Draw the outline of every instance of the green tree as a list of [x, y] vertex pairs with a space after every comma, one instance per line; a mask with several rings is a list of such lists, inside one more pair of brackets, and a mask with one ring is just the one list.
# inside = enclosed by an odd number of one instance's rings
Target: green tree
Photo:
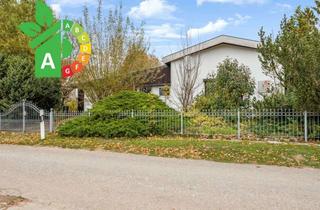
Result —
[[255, 82], [251, 77], [250, 69], [246, 65], [241, 64], [235, 59], [227, 58], [217, 66], [217, 73], [209, 76], [205, 83], [206, 89], [204, 95], [199, 97], [196, 102], [195, 107], [199, 109], [227, 109], [243, 107], [249, 107], [250, 97], [254, 94]]
[[294, 95], [296, 103], [292, 105], [297, 109], [314, 111], [320, 109], [320, 47], [319, 16], [320, 5], [319, 1], [316, 1], [316, 8], [304, 8], [298, 7], [293, 15], [290, 18], [284, 17], [280, 25], [280, 31], [274, 38], [273, 34], [266, 35], [266, 33], [262, 28], [259, 34], [261, 43], [258, 49], [260, 56], [259, 56], [263, 69], [266, 74], [274, 77], [281, 85], [284, 89], [286, 94]]
[[60, 103], [60, 86], [58, 85], [56, 80], [48, 79], [36, 79], [34, 76], [34, 65], [33, 60], [28, 57], [16, 55], [5, 56], [0, 54], [0, 108], [3, 110], [9, 106], [14, 103], [20, 102], [25, 99], [34, 103], [38, 106], [44, 109], [48, 109], [57, 107]]
[[1, 39], [0, 44], [0, 53], [32, 55], [33, 54], [31, 50], [28, 45], [30, 38], [19, 32], [17, 27], [23, 22], [35, 22], [35, 0], [19, 0], [21, 1], [13, 0], [1, 0], [0, 5], [0, 35]]

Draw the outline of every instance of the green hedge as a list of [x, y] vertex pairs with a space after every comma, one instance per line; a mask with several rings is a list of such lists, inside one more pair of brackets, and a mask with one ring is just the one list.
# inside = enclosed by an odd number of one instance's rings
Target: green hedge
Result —
[[106, 138], [125, 137], [132, 138], [140, 136], [144, 136], [148, 135], [148, 131], [145, 125], [138, 120], [129, 118], [121, 120], [107, 121], [90, 121], [90, 118], [86, 117], [82, 117], [70, 121], [59, 127], [59, 133], [64, 136], [74, 137], [72, 136], [81, 137], [102, 137]]
[[[131, 138], [140, 136], [161, 135], [166, 135], [175, 132], [171, 125], [174, 125], [179, 119], [179, 114], [170, 108], [155, 95], [131, 91], [124, 91], [106, 98], [95, 104], [91, 112], [91, 116], [85, 116], [76, 118], [68, 121], [59, 126], [58, 132], [61, 136], [86, 137], [102, 137], [106, 138], [125, 137]], [[165, 115], [161, 117], [155, 117], [154, 113], [164, 112], [170, 113], [174, 116]], [[132, 118], [131, 112], [135, 113]]]

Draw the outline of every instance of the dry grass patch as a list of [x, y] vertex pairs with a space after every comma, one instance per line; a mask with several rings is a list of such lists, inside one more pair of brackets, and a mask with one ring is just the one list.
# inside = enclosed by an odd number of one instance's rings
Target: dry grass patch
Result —
[[320, 168], [320, 144], [305, 144], [283, 143], [277, 144], [265, 142], [241, 141], [211, 140], [205, 140], [194, 138], [172, 137], [159, 137], [143, 138], [127, 139], [129, 138], [117, 139], [87, 138], [68, 138], [55, 135], [49, 135], [45, 141], [40, 141], [38, 134], [22, 134], [0, 133], [0, 144], [32, 145], [43, 146], [51, 146], [74, 149], [105, 150], [119, 152], [148, 155], [153, 156], [169, 157], [191, 159], [199, 159], [216, 161], [221, 162], [246, 163], [269, 165], [275, 165], [293, 167], [309, 167]]
[[28, 200], [22, 197], [18, 196], [2, 195], [0, 195], [0, 209], [2, 210], [6, 210], [10, 208], [11, 207], [17, 206], [23, 203], [24, 202], [28, 201]]

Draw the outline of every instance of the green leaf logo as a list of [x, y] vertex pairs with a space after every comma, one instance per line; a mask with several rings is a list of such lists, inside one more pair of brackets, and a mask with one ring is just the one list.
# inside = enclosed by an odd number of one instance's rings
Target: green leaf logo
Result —
[[53, 14], [53, 12], [50, 7], [49, 7], [41, 0], [37, 0], [36, 3], [36, 16], [35, 14], [36, 21], [39, 25], [44, 26], [50, 27], [52, 24], [54, 19]]
[[38, 35], [37, 34], [41, 32], [41, 27], [39, 26], [45, 27], [45, 26], [49, 27], [52, 26], [54, 19], [53, 12], [50, 7], [46, 5], [43, 1], [44, 0], [37, 0], [36, 3], [36, 12], [35, 16], [36, 20], [37, 23], [29, 22], [23, 23], [18, 26], [19, 29], [26, 35], [30, 37], [34, 37]]
[[27, 22], [20, 24], [18, 27], [24, 34], [30, 37], [34, 37], [38, 35], [37, 34], [41, 32], [41, 27], [35, 23], [31, 22]]
[[[54, 17], [53, 12], [49, 6], [47, 6], [44, 0], [35, 0], [35, 16], [36, 22], [27, 22], [23, 23], [18, 26], [19, 30], [29, 37], [33, 38], [29, 43], [30, 48], [35, 49], [35, 74], [36, 78], [62, 78], [69, 78], [75, 73], [79, 73], [90, 60], [91, 50], [90, 38], [80, 25], [69, 20], [62, 20], [56, 21]], [[67, 58], [72, 54], [73, 46], [68, 37], [63, 35], [65, 32], [72, 33], [77, 39], [80, 46], [80, 52], [75, 61], [70, 65], [66, 65], [61, 68], [61, 59]]]

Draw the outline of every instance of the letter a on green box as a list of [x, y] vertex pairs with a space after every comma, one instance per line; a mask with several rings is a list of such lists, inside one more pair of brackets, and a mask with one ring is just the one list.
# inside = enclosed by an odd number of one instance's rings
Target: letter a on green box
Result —
[[62, 34], [58, 33], [57, 34], [53, 36], [53, 37], [46, 41], [36, 49], [35, 58], [35, 74], [36, 78], [60, 78], [61, 76], [61, 35]]

